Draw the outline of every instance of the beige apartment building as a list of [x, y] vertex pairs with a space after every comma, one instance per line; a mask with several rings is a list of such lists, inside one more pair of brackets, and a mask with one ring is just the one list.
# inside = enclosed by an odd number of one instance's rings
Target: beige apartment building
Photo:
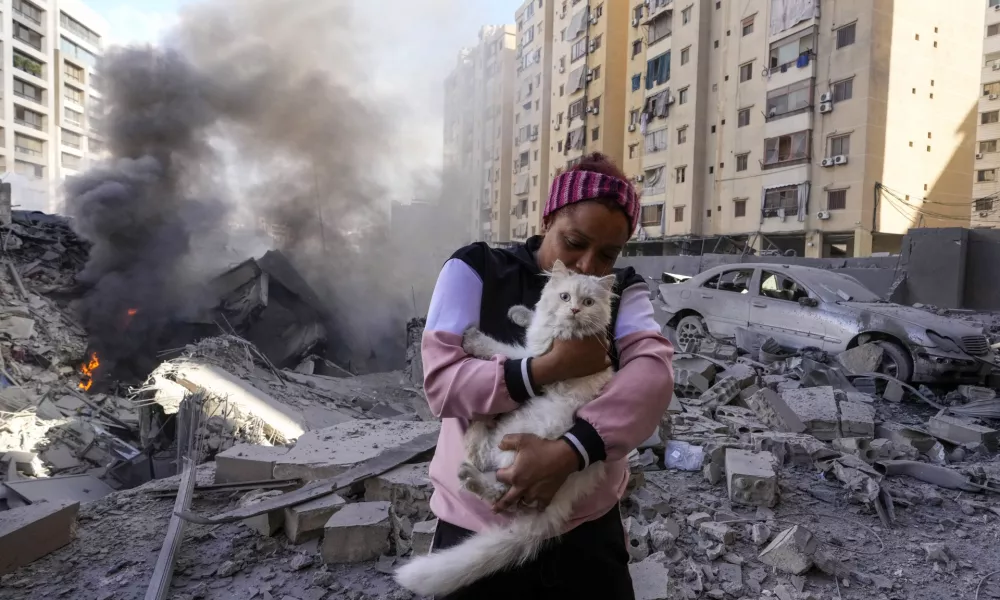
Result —
[[623, 165], [643, 190], [642, 228], [629, 251], [638, 254], [678, 253], [698, 244], [699, 252], [738, 250], [748, 246], [763, 252], [819, 257], [857, 256], [899, 251], [901, 237], [910, 227], [967, 226], [979, 107], [973, 94], [980, 84], [982, 52], [983, 6], [975, 2], [843, 0], [834, 3], [815, 0], [629, 0], [626, 109], [621, 116], [624, 129]]
[[65, 179], [88, 168], [92, 161], [104, 153], [104, 139], [98, 132], [100, 122], [101, 96], [94, 68], [103, 47], [103, 38], [106, 25], [99, 16], [78, 0], [0, 0], [3, 27], [0, 36], [0, 54], [7, 65], [0, 71], [4, 93], [0, 105], [0, 169], [12, 186], [12, 203], [16, 209], [62, 212], [61, 184]]
[[456, 209], [464, 213], [468, 228], [468, 240], [500, 242], [509, 239], [513, 154], [513, 111], [516, 33], [513, 25], [482, 27], [477, 46], [461, 50], [457, 66], [445, 80], [444, 163], [446, 176], [458, 178], [459, 188]]
[[998, 145], [1000, 141], [1000, 0], [985, 0], [986, 7], [985, 18], [981, 84], [977, 120], [978, 129], [973, 186], [973, 202], [971, 208], [971, 222], [973, 227], [985, 227], [996, 228], [1000, 223], [1000, 181], [1000, 149]]

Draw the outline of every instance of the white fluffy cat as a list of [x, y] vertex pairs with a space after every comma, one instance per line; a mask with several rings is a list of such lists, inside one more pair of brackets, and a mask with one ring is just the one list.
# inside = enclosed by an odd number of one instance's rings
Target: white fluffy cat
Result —
[[[521, 564], [533, 558], [546, 540], [562, 533], [577, 500], [591, 492], [605, 475], [604, 462], [599, 462], [570, 475], [544, 511], [528, 509], [518, 513], [506, 527], [486, 529], [451, 548], [413, 559], [396, 572], [396, 581], [410, 591], [427, 596], [451, 593], [489, 575]], [[498, 354], [513, 359], [539, 356], [548, 352], [556, 338], [565, 340], [606, 334], [609, 325], [615, 277], [611, 275], [602, 278], [573, 274], [557, 259], [534, 312], [522, 306], [511, 307], [509, 315], [513, 321], [527, 328], [525, 346], [515, 346], [497, 342], [473, 327], [464, 333], [463, 347], [469, 354], [486, 360]], [[472, 423], [465, 434], [467, 458], [458, 474], [463, 487], [492, 504], [506, 493], [509, 486], [496, 480], [496, 471], [513, 463], [516, 452], [499, 450], [498, 446], [504, 435], [529, 433], [550, 440], [558, 439], [573, 426], [577, 410], [593, 400], [612, 377], [612, 368], [590, 376], [556, 383], [546, 387], [544, 395], [529, 400], [516, 410], [501, 416], [492, 429], [481, 422]]]

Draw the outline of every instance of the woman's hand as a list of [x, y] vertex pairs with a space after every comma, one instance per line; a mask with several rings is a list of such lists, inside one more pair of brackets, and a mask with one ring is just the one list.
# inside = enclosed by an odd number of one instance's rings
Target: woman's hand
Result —
[[609, 343], [606, 335], [602, 334], [583, 339], [555, 340], [549, 352], [531, 360], [532, 378], [538, 385], [543, 386], [570, 379], [584, 377], [598, 373], [612, 366], [608, 355]]
[[511, 486], [506, 495], [494, 504], [493, 512], [505, 512], [520, 503], [535, 504], [538, 510], [544, 510], [570, 474], [577, 471], [579, 467], [579, 460], [575, 451], [564, 440], [546, 440], [532, 434], [515, 434], [505, 436], [498, 445], [501, 450], [517, 452], [516, 459], [510, 467], [498, 470], [497, 475], [498, 480]]

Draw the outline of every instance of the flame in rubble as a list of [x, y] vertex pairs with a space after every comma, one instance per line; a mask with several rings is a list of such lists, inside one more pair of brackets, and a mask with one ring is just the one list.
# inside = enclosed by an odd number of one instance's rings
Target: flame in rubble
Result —
[[138, 308], [129, 308], [127, 311], [128, 316], [131, 317], [135, 316], [138, 312]]
[[89, 361], [81, 366], [81, 380], [77, 387], [84, 391], [88, 391], [93, 384], [93, 376], [95, 371], [99, 368], [100, 364], [97, 353], [93, 352], [90, 357]]

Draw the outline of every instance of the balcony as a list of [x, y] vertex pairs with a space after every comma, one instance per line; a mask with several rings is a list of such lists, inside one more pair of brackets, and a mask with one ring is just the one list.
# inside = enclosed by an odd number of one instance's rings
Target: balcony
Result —
[[39, 78], [43, 78], [43, 65], [39, 62], [19, 53], [14, 53], [13, 60], [14, 67], [35, 77]]

